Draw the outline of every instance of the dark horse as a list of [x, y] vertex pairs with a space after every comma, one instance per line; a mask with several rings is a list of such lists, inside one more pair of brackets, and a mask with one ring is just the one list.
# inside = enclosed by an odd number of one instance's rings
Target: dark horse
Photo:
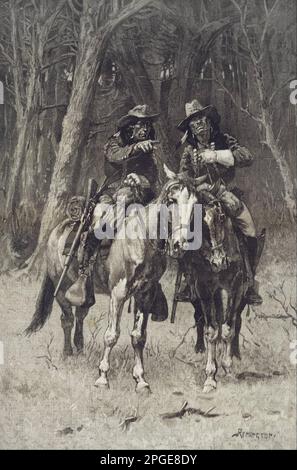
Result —
[[222, 366], [227, 374], [231, 373], [233, 356], [240, 358], [239, 341], [239, 335], [241, 327], [241, 314], [246, 305], [245, 297], [251, 278], [251, 274], [245, 251], [244, 244], [228, 216], [224, 213], [220, 202], [211, 193], [201, 190], [198, 196], [198, 200], [203, 206], [203, 235], [202, 246], [198, 251], [185, 254], [183, 261], [191, 281], [191, 292], [192, 302], [195, 309], [195, 318], [197, 329], [197, 337], [196, 352], [207, 352], [206, 375], [204, 386], [204, 392], [208, 392], [216, 388], [217, 356], [217, 345], [220, 340], [223, 344]]
[[[95, 386], [108, 386], [107, 374], [110, 368], [110, 354], [120, 335], [120, 320], [125, 301], [133, 296], [135, 301], [134, 316], [134, 327], [131, 335], [135, 356], [135, 365], [133, 371], [137, 392], [150, 387], [144, 378], [143, 351], [146, 340], [146, 331], [149, 314], [154, 312], [156, 295], [158, 290], [159, 308], [161, 299], [161, 307], [167, 308], [166, 299], [162, 291], [159, 281], [166, 268], [166, 252], [177, 257], [183, 255], [187, 234], [187, 229], [192, 216], [194, 205], [197, 201], [196, 193], [197, 187], [206, 177], [202, 177], [196, 180], [184, 180], [166, 168], [168, 179], [156, 201], [145, 207], [142, 220], [138, 213], [126, 217], [124, 223], [129, 232], [134, 234], [133, 238], [116, 236], [112, 243], [109, 253], [105, 261], [98, 256], [93, 268], [96, 293], [104, 293], [110, 296], [108, 325], [104, 338], [105, 349], [99, 368], [99, 376]], [[54, 291], [63, 270], [65, 258], [63, 254], [65, 243], [71, 230], [71, 225], [68, 219], [57, 226], [49, 237], [46, 260], [47, 268], [38, 298], [35, 313], [26, 332], [30, 334], [42, 328], [51, 312], [54, 298]], [[64, 333], [64, 355], [72, 355], [71, 333], [74, 323], [73, 307], [65, 297], [65, 292], [76, 279], [78, 266], [76, 260], [70, 267], [56, 299], [62, 311], [61, 322]], [[179, 212], [179, 218], [170, 222], [166, 240], [159, 238], [151, 239], [149, 235], [156, 229], [150, 225], [160, 217], [160, 208], [173, 204], [181, 205], [188, 209]], [[79, 352], [83, 349], [83, 322], [90, 309], [77, 307], [75, 311], [76, 323], [73, 343]], [[139, 227], [144, 227], [145, 236], [139, 232]]]

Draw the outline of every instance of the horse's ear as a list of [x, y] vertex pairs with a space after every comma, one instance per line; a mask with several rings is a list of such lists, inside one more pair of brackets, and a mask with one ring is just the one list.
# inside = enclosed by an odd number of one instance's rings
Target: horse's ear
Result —
[[172, 170], [171, 171], [168, 167], [164, 162], [163, 166], [165, 173], [168, 179], [175, 179], [177, 177], [176, 172], [175, 174]]

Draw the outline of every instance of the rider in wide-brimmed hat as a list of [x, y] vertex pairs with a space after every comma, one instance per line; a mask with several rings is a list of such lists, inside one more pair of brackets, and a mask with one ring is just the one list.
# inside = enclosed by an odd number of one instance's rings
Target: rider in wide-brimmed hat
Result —
[[[158, 119], [159, 115], [150, 111], [148, 105], [144, 104], [135, 106], [125, 115], [119, 119], [117, 126], [118, 132], [109, 139], [105, 147], [105, 173], [108, 177], [118, 171], [118, 177], [113, 187], [118, 187], [118, 182], [126, 179], [125, 187], [128, 188], [132, 185], [136, 185], [140, 191], [145, 192], [144, 197], [149, 199], [152, 192], [156, 193], [157, 170], [156, 163], [153, 157], [154, 144], [156, 143], [153, 123]], [[132, 196], [131, 191], [127, 191], [126, 198]]]
[[[230, 135], [222, 133], [219, 128], [220, 116], [214, 105], [202, 106], [196, 98], [185, 105], [186, 117], [178, 124], [178, 129], [184, 133], [180, 143], [187, 143], [180, 162], [180, 172], [185, 173], [192, 178], [206, 174], [207, 178], [206, 187], [211, 188], [215, 182], [216, 192], [215, 196], [220, 200], [226, 212], [232, 219], [245, 237], [249, 258], [251, 270], [254, 278], [261, 249], [256, 232], [255, 224], [248, 208], [234, 192], [239, 192], [237, 188], [231, 190], [236, 168], [250, 166], [253, 161], [253, 157], [247, 148], [239, 144], [237, 140]], [[247, 293], [247, 303], [254, 304], [262, 304], [262, 299], [256, 290], [255, 279]]]
[[[126, 206], [135, 203], [147, 204], [156, 196], [159, 177], [156, 163], [153, 152], [156, 142], [153, 124], [160, 115], [150, 111], [146, 104], [134, 106], [126, 115], [119, 119], [117, 126], [117, 132], [109, 138], [104, 148], [105, 162], [105, 175], [113, 181], [100, 198], [94, 210], [92, 223], [88, 230], [87, 235], [82, 236], [79, 264], [79, 277], [66, 293], [66, 297], [72, 305], [81, 306], [91, 306], [95, 302], [92, 284], [88, 292], [90, 267], [93, 258], [97, 251], [100, 244], [97, 233], [101, 230], [103, 217], [108, 223], [115, 224], [113, 210], [108, 215], [106, 207], [112, 207], [119, 199], [124, 200]], [[161, 321], [167, 319], [168, 309], [164, 302], [164, 296], [161, 292], [161, 287], [158, 282], [155, 287], [156, 291], [156, 296], [152, 310], [152, 320]]]
[[193, 100], [192, 102], [186, 103], [185, 108], [186, 114], [186, 118], [181, 121], [177, 126], [180, 130], [185, 132], [188, 130], [190, 121], [197, 117], [201, 117], [206, 116], [214, 125], [218, 126], [220, 122], [220, 116], [217, 110], [213, 105], [203, 106], [197, 100]]
[[134, 124], [138, 121], [149, 121], [151, 122], [157, 120], [159, 116], [159, 114], [150, 112], [148, 105], [144, 104], [145, 105], [138, 105], [128, 111], [128, 113], [120, 118], [118, 122], [118, 129], [122, 129], [132, 124]]

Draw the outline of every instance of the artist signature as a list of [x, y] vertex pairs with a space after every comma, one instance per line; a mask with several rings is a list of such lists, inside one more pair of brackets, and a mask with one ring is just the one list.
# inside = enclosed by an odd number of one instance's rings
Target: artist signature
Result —
[[262, 439], [268, 440], [270, 439], [274, 439], [276, 436], [276, 434], [263, 432], [246, 432], [239, 428], [237, 433], [233, 434], [232, 437], [240, 437], [241, 439], [248, 438], [254, 438], [259, 440]]

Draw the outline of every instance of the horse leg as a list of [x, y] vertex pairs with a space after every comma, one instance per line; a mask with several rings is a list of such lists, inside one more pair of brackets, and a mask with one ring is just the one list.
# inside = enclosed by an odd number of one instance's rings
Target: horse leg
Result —
[[122, 279], [111, 291], [111, 294], [109, 311], [108, 326], [104, 336], [104, 344], [105, 346], [103, 356], [99, 366], [99, 377], [95, 383], [95, 386], [109, 387], [107, 376], [107, 374], [110, 368], [110, 355], [113, 348], [117, 342], [120, 334], [120, 321], [126, 295], [126, 280]]
[[236, 315], [235, 328], [235, 334], [232, 343], [231, 348], [231, 352], [232, 356], [237, 358], [237, 359], [241, 360], [240, 346], [239, 341], [239, 337], [241, 329], [242, 321], [242, 313], [246, 305], [246, 300], [245, 297], [242, 301], [240, 306]]
[[205, 351], [204, 334], [204, 318], [202, 309], [200, 299], [196, 299], [193, 305], [195, 309], [194, 316], [197, 334], [197, 339], [195, 347], [195, 352], [198, 353], [204, 353]]
[[62, 311], [61, 318], [61, 325], [63, 329], [64, 333], [64, 346], [63, 353], [64, 357], [71, 356], [73, 352], [71, 341], [71, 334], [74, 323], [74, 317], [71, 304], [65, 299], [64, 294], [60, 291], [57, 297], [57, 301]]
[[206, 375], [206, 379], [204, 385], [203, 392], [206, 393], [216, 389], [217, 385], [215, 377], [217, 371], [216, 348], [217, 343], [219, 334], [219, 327], [216, 318], [216, 311], [213, 297], [214, 296], [210, 295], [205, 298], [201, 298], [201, 304], [204, 315], [205, 322], [204, 329], [204, 335], [206, 347], [207, 357], [206, 370], [205, 368]]
[[83, 351], [84, 345], [83, 328], [83, 324], [84, 320], [88, 313], [89, 309], [88, 307], [76, 307], [75, 312], [76, 321], [74, 337], [74, 344], [76, 348], [78, 353]]
[[136, 309], [134, 316], [134, 325], [133, 330], [131, 334], [131, 340], [132, 344], [135, 354], [135, 364], [133, 370], [133, 377], [136, 382], [136, 392], [141, 392], [145, 390], [150, 390], [149, 384], [145, 381], [144, 377], [143, 358], [143, 352], [146, 341], [146, 331], [148, 319], [149, 314], [141, 312]]
[[224, 322], [222, 326], [222, 331], [221, 335], [224, 346], [223, 356], [222, 361], [222, 366], [226, 374], [230, 375], [232, 371], [232, 365], [233, 361], [232, 356], [232, 345], [235, 335], [236, 326], [237, 322], [237, 317], [242, 313], [239, 310], [240, 304], [243, 297], [243, 278], [241, 273], [238, 273], [234, 281], [231, 289], [228, 294], [228, 299], [227, 306], [224, 318]]

